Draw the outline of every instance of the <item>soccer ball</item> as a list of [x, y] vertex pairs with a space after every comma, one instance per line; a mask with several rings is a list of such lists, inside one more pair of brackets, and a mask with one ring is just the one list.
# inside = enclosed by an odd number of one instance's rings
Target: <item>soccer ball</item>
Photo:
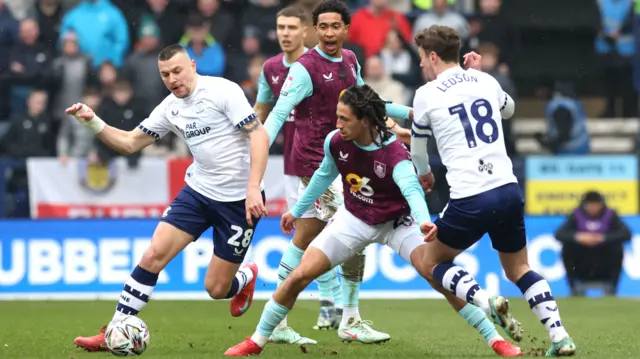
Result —
[[127, 316], [121, 319], [111, 322], [108, 326], [105, 333], [105, 341], [107, 346], [113, 355], [118, 356], [131, 356], [140, 355], [146, 350], [150, 338], [150, 334], [146, 324], [143, 320], [135, 316]]

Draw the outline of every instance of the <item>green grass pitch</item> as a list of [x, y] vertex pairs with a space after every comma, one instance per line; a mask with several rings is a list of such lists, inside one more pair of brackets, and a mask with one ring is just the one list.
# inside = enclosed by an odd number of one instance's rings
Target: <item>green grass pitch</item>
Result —
[[[261, 356], [267, 358], [378, 358], [493, 358], [497, 357], [483, 340], [442, 300], [361, 300], [361, 312], [364, 318], [373, 321], [375, 328], [389, 333], [392, 337], [390, 342], [380, 345], [345, 344], [340, 342], [335, 331], [316, 331], [312, 330], [318, 311], [318, 302], [309, 300], [299, 301], [289, 318], [289, 323], [300, 333], [318, 340], [319, 344], [304, 349], [294, 345], [269, 345]], [[49, 358], [53, 359], [108, 358], [114, 357], [107, 353], [85, 353], [73, 345], [73, 338], [79, 335], [92, 335], [111, 318], [116, 302], [101, 301], [91, 302], [0, 302], [0, 359]], [[253, 333], [264, 305], [264, 301], [256, 301], [251, 309], [242, 318], [231, 318], [227, 301], [152, 301], [140, 315], [150, 327], [151, 337], [150, 345], [143, 358], [222, 358], [225, 350]], [[602, 299], [560, 299], [559, 304], [563, 322], [578, 346], [577, 357], [605, 359], [622, 358], [640, 358], [640, 342], [636, 336], [640, 327], [639, 300], [606, 298]], [[537, 348], [547, 348], [548, 336], [523, 299], [513, 297], [511, 304], [516, 316], [525, 326], [525, 338], [520, 345], [525, 352]]]

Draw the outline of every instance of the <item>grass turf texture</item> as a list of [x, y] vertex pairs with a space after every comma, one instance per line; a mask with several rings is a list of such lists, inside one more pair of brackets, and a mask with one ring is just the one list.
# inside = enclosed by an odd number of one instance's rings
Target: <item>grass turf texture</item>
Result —
[[[312, 329], [318, 314], [318, 302], [311, 300], [299, 301], [289, 318], [289, 324], [302, 334], [318, 340], [319, 344], [301, 348], [295, 345], [268, 345], [262, 356], [266, 358], [312, 358], [337, 357], [353, 359], [362, 358], [493, 358], [497, 357], [477, 333], [442, 300], [413, 300], [407, 301], [361, 300], [361, 311], [363, 318], [374, 321], [374, 327], [391, 335], [392, 341], [381, 345], [344, 344], [339, 340], [335, 331], [316, 331]], [[115, 302], [102, 301], [90, 302], [0, 302], [0, 359], [51, 358], [111, 358], [110, 353], [86, 353], [72, 345], [75, 336], [96, 334], [101, 324], [106, 324], [113, 314]], [[151, 301], [140, 315], [150, 328], [151, 336], [150, 345], [143, 358], [221, 358], [225, 350], [253, 333], [265, 302], [257, 300], [242, 318], [231, 318], [228, 301]], [[606, 298], [602, 299], [560, 299], [559, 305], [563, 321], [578, 347], [577, 358], [640, 358], [640, 345], [637, 339], [639, 300]], [[526, 332], [521, 347], [530, 356], [540, 355], [534, 349], [548, 349], [548, 335], [522, 298], [513, 298], [510, 302], [516, 316], [523, 324]]]

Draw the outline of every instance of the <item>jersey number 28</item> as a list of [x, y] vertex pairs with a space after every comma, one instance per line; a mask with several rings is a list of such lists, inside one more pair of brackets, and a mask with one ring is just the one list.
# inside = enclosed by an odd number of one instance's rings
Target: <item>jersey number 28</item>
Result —
[[[488, 144], [495, 142], [499, 137], [499, 133], [497, 123], [492, 119], [493, 111], [489, 102], [484, 99], [478, 99], [471, 104], [470, 109], [471, 117], [476, 121], [475, 130], [472, 127], [467, 110], [463, 103], [449, 108], [450, 115], [458, 115], [464, 130], [465, 135], [469, 149], [477, 147], [476, 137], [481, 141]], [[485, 132], [485, 124], [488, 124], [491, 128], [491, 132], [488, 136]], [[485, 109], [485, 114], [481, 116], [480, 111], [481, 107]]]

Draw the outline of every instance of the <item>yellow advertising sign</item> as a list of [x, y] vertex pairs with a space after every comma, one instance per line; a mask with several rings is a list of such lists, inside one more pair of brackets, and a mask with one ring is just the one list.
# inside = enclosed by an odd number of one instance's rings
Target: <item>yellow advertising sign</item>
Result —
[[621, 215], [633, 215], [638, 213], [638, 182], [633, 180], [597, 181], [567, 181], [527, 180], [525, 190], [526, 198], [526, 213], [530, 215], [539, 215], [568, 214], [578, 206], [584, 193], [591, 190], [595, 190], [601, 193], [605, 196], [608, 206], [614, 209]]

